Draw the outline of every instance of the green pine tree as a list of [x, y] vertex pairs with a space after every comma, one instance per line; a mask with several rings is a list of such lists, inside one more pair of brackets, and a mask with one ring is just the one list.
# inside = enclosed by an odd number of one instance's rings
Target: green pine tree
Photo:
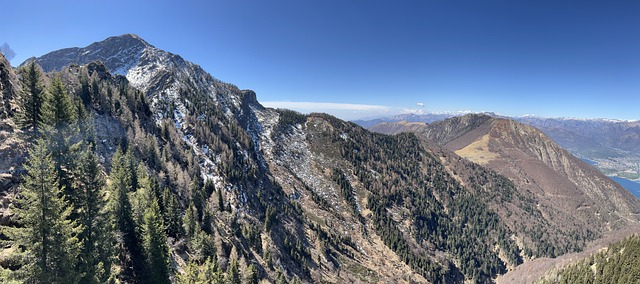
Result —
[[80, 86], [79, 97], [84, 105], [88, 106], [92, 105], [92, 97], [91, 90], [87, 73], [88, 72], [82, 71], [79, 81], [80, 81]]
[[226, 283], [229, 284], [239, 284], [241, 283], [241, 279], [238, 264], [237, 259], [231, 259], [231, 262], [228, 268], [226, 278]]
[[213, 183], [213, 179], [206, 179], [205, 183], [204, 184], [204, 192], [206, 199], [207, 199], [212, 195], [215, 190], [215, 184]]
[[218, 205], [219, 211], [225, 211], [225, 208], [222, 194], [222, 190], [218, 190], [217, 193]]
[[194, 237], [196, 233], [197, 228], [198, 230], [197, 215], [196, 210], [194, 205], [192, 201], [187, 208], [183, 217], [183, 225], [185, 233], [187, 239], [190, 239]]
[[42, 121], [49, 126], [50, 126], [57, 130], [65, 129], [71, 126], [72, 123], [75, 116], [72, 100], [67, 91], [60, 77], [56, 77], [53, 81], [49, 89], [48, 94], [45, 98], [42, 113]]
[[74, 187], [78, 196], [77, 220], [82, 226], [82, 230], [79, 236], [83, 246], [80, 256], [81, 265], [81, 269], [84, 274], [82, 281], [84, 283], [103, 283], [109, 278], [115, 240], [111, 238], [113, 233], [109, 224], [106, 208], [106, 201], [104, 187], [104, 180], [101, 173], [96, 156], [86, 147], [80, 155], [77, 165], [74, 171]]
[[287, 284], [288, 282], [284, 273], [279, 269], [276, 272], [277, 276], [276, 283], [279, 284]]
[[199, 282], [199, 277], [201, 273], [201, 269], [200, 267], [197, 263], [193, 261], [189, 261], [184, 267], [183, 265], [183, 272], [176, 277], [176, 283], [181, 284], [197, 284], [202, 282]]
[[57, 179], [54, 163], [51, 156], [48, 152], [45, 141], [40, 139], [29, 153], [30, 156], [25, 166], [27, 173], [20, 188], [21, 198], [16, 199], [16, 207], [13, 209], [19, 222], [23, 227], [10, 232], [17, 245], [25, 249], [30, 259], [24, 267], [25, 271], [25, 283], [78, 283], [80, 275], [75, 270], [80, 249], [80, 244], [77, 237], [78, 226], [68, 218], [73, 209], [66, 203]]
[[154, 195], [147, 211], [144, 215], [143, 233], [144, 232], [143, 240], [146, 257], [148, 273], [147, 275], [149, 283], [170, 283], [170, 259], [169, 248], [167, 242], [167, 238], [161, 216], [157, 200]]
[[166, 227], [167, 235], [177, 239], [183, 235], [183, 229], [181, 225], [179, 206], [178, 202], [175, 196], [166, 186], [163, 192], [162, 197], [164, 212], [163, 216]]
[[258, 277], [257, 272], [253, 263], [248, 266], [245, 279], [245, 283], [250, 284], [257, 284], [258, 282]]
[[42, 108], [44, 100], [44, 85], [42, 79], [42, 72], [39, 66], [33, 61], [26, 66], [18, 69], [21, 79], [21, 83], [23, 87], [23, 92], [17, 99], [19, 110], [16, 121], [21, 128], [32, 133], [32, 136], [37, 136], [39, 133], [39, 127], [42, 121]]
[[76, 202], [73, 190], [70, 170], [74, 168], [73, 163], [75, 161], [74, 156], [70, 149], [71, 147], [71, 139], [74, 135], [73, 130], [75, 111], [70, 97], [64, 85], [59, 77], [56, 77], [52, 83], [45, 98], [42, 111], [42, 120], [45, 127], [49, 142], [49, 146], [55, 165], [60, 185], [65, 188], [65, 193], [70, 199], [69, 201], [76, 207]]
[[194, 180], [191, 184], [190, 189], [191, 187], [191, 200], [195, 207], [199, 221], [203, 219], [202, 218], [204, 214], [204, 206], [206, 202], [206, 198], [204, 195], [204, 191], [203, 193], [204, 188], [200, 186], [198, 182]]
[[83, 141], [83, 145], [95, 150], [95, 146], [96, 138], [95, 134], [94, 117], [92, 112], [86, 109], [80, 99], [76, 99], [74, 105], [77, 121], [76, 123], [77, 127], [78, 140]]
[[134, 188], [134, 193], [133, 191], [130, 195], [133, 210], [134, 222], [138, 224], [139, 234], [142, 236], [141, 227], [144, 223], [144, 216], [156, 196], [155, 191], [156, 183], [153, 182], [154, 180], [149, 174], [145, 166], [141, 163], [136, 166], [136, 174], [138, 182], [138, 188]]
[[114, 155], [112, 161], [112, 167], [109, 179], [110, 181], [110, 197], [108, 206], [111, 216], [112, 225], [118, 237], [119, 255], [119, 262], [120, 266], [123, 270], [122, 277], [125, 282], [134, 282], [139, 279], [144, 268], [144, 258], [140, 244], [139, 236], [137, 234], [136, 223], [134, 223], [132, 206], [129, 197], [129, 192], [133, 191], [133, 172], [129, 155], [124, 154], [120, 147]]
[[214, 254], [206, 260], [203, 266], [204, 271], [201, 279], [208, 281], [203, 283], [209, 283], [214, 284], [223, 283], [224, 278], [223, 272], [221, 268], [218, 264], [216, 255]]
[[220, 284], [224, 283], [224, 275], [221, 269], [217, 264], [217, 260], [214, 254], [214, 256], [208, 258], [204, 263], [200, 264], [193, 260], [190, 260], [184, 268], [184, 272], [176, 277], [176, 282], [180, 284]]
[[216, 254], [216, 249], [214, 240], [212, 236], [207, 234], [201, 229], [197, 229], [195, 234], [188, 242], [188, 247], [190, 258], [191, 259], [199, 263], [203, 263], [207, 258]]
[[124, 166], [128, 172], [127, 178], [127, 182], [129, 185], [131, 191], [135, 191], [140, 187], [139, 180], [139, 173], [136, 161], [132, 148], [133, 147], [128, 147], [125, 153], [125, 160]]

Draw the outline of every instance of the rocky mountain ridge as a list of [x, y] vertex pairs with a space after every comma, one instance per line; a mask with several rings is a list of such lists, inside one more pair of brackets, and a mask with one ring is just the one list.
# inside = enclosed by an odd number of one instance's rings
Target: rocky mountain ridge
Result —
[[128, 71], [139, 64], [142, 54], [146, 50], [155, 48], [136, 35], [130, 34], [126, 35], [111, 37], [100, 42], [96, 42], [86, 47], [81, 48], [77, 47], [61, 49], [36, 58], [27, 59], [27, 62], [35, 59], [38, 64], [47, 72], [58, 71], [72, 63], [84, 65], [93, 61], [102, 61], [112, 74], [117, 75], [126, 75]]
[[20, 91], [20, 84], [17, 82], [15, 74], [8, 60], [0, 52], [0, 90], [2, 90], [2, 93], [0, 93], [0, 100], [4, 106], [0, 110], [0, 118], [7, 118], [13, 111], [13, 100]]
[[[199, 66], [182, 58], [178, 55], [154, 47], [136, 35], [130, 34], [110, 37], [102, 41], [93, 43], [83, 48], [67, 48], [52, 52], [36, 58], [29, 59], [25, 63], [34, 60], [41, 66], [45, 72], [58, 71], [71, 64], [77, 64], [84, 65], [94, 61], [99, 61], [103, 63], [111, 74], [125, 76], [131, 85], [146, 93], [149, 97], [153, 107], [159, 107], [158, 104], [177, 104], [176, 109], [182, 116], [185, 106], [180, 98], [185, 93], [197, 93], [207, 95], [216, 101], [227, 115], [239, 115], [244, 93], [239, 91], [237, 87], [217, 80]], [[249, 99], [255, 102], [255, 94]]]

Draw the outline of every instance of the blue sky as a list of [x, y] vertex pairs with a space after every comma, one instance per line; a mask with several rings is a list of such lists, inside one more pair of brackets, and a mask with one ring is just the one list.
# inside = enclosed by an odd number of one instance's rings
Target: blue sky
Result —
[[65, 47], [85, 46], [110, 36], [133, 32], [157, 47], [178, 54], [202, 67], [217, 78], [257, 92], [259, 100], [268, 105], [295, 108], [302, 111], [325, 111], [349, 119], [402, 112], [489, 111], [515, 116], [527, 114], [557, 117], [640, 119], [640, 1], [544, 0], [529, 1], [495, 0], [350, 1], [346, 0], [270, 0], [152, 1], [54, 1], [4, 1], [0, 33], [0, 44], [7, 42], [18, 55], [10, 62], [15, 66], [27, 58]]

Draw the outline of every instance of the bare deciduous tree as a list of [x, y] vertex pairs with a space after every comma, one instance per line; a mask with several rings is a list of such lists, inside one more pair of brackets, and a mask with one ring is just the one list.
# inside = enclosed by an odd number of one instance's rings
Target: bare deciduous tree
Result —
[[11, 49], [9, 45], [5, 42], [0, 47], [0, 52], [2, 52], [7, 60], [10, 61], [15, 57], [16, 53]]

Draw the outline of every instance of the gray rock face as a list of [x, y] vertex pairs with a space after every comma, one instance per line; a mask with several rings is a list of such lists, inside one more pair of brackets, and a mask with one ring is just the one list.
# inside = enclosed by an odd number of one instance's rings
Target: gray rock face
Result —
[[0, 53], [0, 90], [2, 90], [0, 93], [0, 103], [2, 103], [2, 107], [0, 109], [0, 120], [8, 117], [12, 111], [11, 106], [11, 100], [15, 97], [19, 90], [19, 84], [15, 74], [9, 63], [2, 53]]
[[[76, 47], [63, 49], [51, 52], [35, 59], [45, 72], [55, 71], [59, 71], [64, 67], [73, 63], [83, 65], [96, 60], [102, 61], [113, 74], [126, 75], [127, 71], [138, 63], [143, 50], [154, 47], [135, 35], [129, 34], [119, 36], [110, 37], [100, 42], [96, 42], [86, 47], [80, 48]], [[33, 58], [26, 61], [34, 60]]]

